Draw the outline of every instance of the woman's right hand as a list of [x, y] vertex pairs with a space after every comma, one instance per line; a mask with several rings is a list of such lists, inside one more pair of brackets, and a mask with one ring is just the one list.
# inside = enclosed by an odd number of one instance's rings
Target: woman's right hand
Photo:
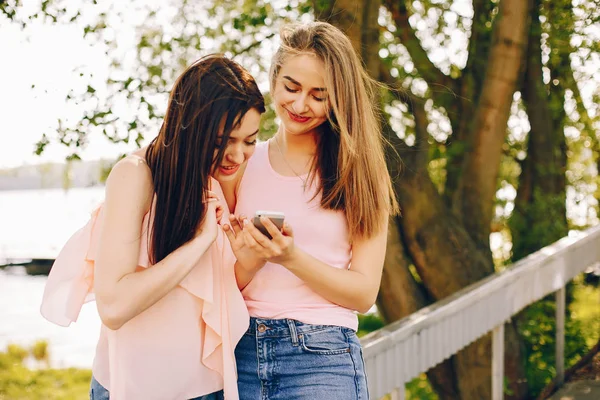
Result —
[[239, 264], [245, 269], [249, 271], [256, 271], [266, 264], [266, 260], [258, 257], [257, 253], [247, 246], [244, 239], [242, 229], [243, 231], [243, 222], [246, 218], [243, 216], [237, 217], [231, 213], [230, 218], [229, 225], [224, 224], [223, 229], [231, 245], [232, 250]]
[[224, 210], [219, 198], [214, 192], [208, 191], [207, 197], [205, 201], [206, 207], [205, 215], [203, 221], [199, 225], [196, 233], [196, 237], [203, 236], [212, 241], [216, 240], [218, 232], [218, 224]]

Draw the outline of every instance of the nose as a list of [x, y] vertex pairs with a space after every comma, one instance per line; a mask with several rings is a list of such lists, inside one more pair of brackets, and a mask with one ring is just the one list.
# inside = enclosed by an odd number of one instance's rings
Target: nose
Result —
[[225, 156], [228, 162], [230, 162], [234, 164], [242, 164], [244, 161], [244, 155], [243, 148], [241, 144], [237, 144], [230, 146], [230, 149], [226, 152], [226, 156]]
[[307, 95], [303, 94], [299, 96], [298, 96], [294, 102], [292, 103], [293, 111], [298, 114], [299, 114], [303, 113], [307, 111], [308, 107], [306, 96]]

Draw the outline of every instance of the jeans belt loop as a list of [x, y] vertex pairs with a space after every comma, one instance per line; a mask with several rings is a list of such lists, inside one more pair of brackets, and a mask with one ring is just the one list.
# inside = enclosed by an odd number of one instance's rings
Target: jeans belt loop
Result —
[[292, 345], [294, 346], [298, 346], [299, 342], [298, 340], [298, 336], [296, 328], [295, 321], [291, 319], [287, 319], [287, 322], [289, 327], [292, 340]]

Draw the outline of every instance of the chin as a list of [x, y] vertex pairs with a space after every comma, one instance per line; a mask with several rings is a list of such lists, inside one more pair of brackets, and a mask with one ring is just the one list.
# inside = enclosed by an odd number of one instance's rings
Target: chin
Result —
[[229, 182], [235, 180], [238, 175], [237, 171], [236, 173], [231, 175], [217, 174], [214, 176], [213, 176], [219, 183], [224, 182]]
[[302, 127], [296, 126], [292, 124], [288, 124], [284, 126], [284, 127], [287, 133], [296, 136], [300, 136], [302, 135], [314, 133], [315, 129], [319, 126], [310, 126]]

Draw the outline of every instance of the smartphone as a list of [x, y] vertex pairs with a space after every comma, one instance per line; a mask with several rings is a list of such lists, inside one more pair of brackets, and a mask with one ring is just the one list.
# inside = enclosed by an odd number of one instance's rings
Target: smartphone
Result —
[[260, 217], [268, 217], [280, 231], [283, 227], [284, 220], [285, 218], [284, 213], [280, 212], [270, 211], [256, 211], [253, 221], [254, 226], [266, 236], [270, 239], [272, 239], [272, 237], [260, 220]]

